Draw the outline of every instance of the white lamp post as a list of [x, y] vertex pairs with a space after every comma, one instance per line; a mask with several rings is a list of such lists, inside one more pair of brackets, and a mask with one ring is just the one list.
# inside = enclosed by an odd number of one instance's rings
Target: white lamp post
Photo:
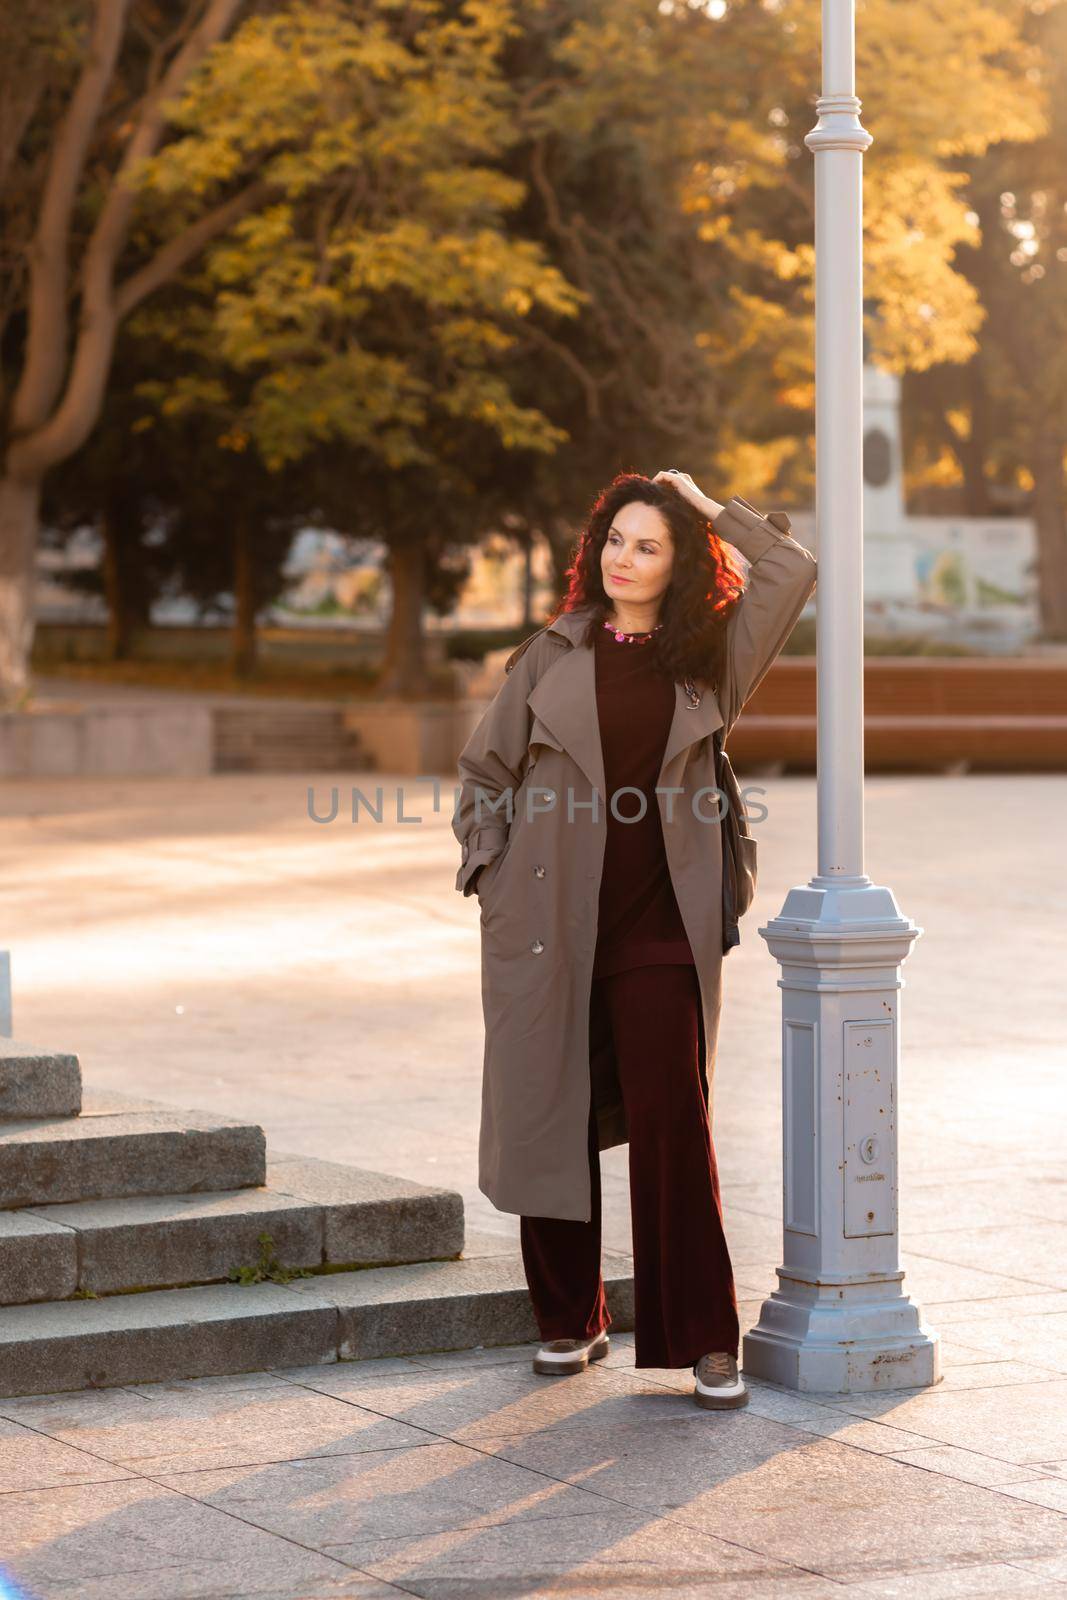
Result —
[[744, 1371], [802, 1391], [846, 1392], [931, 1384], [940, 1378], [938, 1341], [904, 1291], [899, 1263], [896, 1154], [901, 964], [920, 928], [901, 914], [890, 888], [874, 885], [864, 870], [863, 832], [862, 317], [862, 157], [873, 137], [861, 126], [855, 89], [854, 0], [823, 0], [823, 87], [816, 124], [804, 141], [815, 155], [816, 241], [816, 455], [818, 742], [818, 871], [808, 884], [791, 888], [780, 914], [758, 930], [781, 965], [783, 1048], [784, 1262], [777, 1270], [780, 1285], [762, 1305], [759, 1322], [743, 1341]]

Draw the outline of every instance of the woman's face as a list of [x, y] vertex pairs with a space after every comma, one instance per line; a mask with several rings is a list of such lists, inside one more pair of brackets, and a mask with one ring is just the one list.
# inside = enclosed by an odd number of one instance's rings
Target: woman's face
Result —
[[668, 588], [674, 561], [673, 540], [667, 523], [656, 508], [639, 501], [624, 504], [616, 513], [601, 553], [602, 580], [607, 598], [631, 604], [645, 604], [659, 599]]

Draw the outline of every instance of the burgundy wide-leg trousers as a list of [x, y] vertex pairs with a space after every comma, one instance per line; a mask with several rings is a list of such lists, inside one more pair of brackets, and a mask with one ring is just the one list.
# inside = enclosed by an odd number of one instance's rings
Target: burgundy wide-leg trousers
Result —
[[[735, 1285], [724, 1230], [718, 1169], [700, 1078], [700, 998], [697, 972], [693, 965], [653, 965], [593, 980], [590, 1004], [590, 1057], [613, 1047], [627, 1116], [635, 1298], [635, 1364], [640, 1367], [691, 1367], [705, 1352], [722, 1351], [739, 1356], [739, 1326]], [[599, 1148], [592, 1104], [588, 1132], [592, 1213], [589, 1221], [521, 1216], [520, 1237], [525, 1271], [541, 1339], [591, 1338], [611, 1325], [601, 1270], [601, 1194]]]

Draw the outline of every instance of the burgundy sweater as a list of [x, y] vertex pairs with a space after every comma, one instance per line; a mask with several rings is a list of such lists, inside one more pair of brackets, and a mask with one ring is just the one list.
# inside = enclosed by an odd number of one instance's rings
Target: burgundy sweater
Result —
[[[595, 646], [596, 696], [606, 784], [606, 840], [599, 904], [598, 936], [593, 973], [594, 979], [644, 965], [692, 964], [694, 959], [677, 904], [666, 858], [656, 786], [673, 715], [675, 691], [672, 681], [652, 669], [650, 646], [616, 641], [608, 629], [599, 628]], [[633, 787], [645, 794], [645, 815], [638, 820], [618, 820], [609, 805], [616, 789]], [[637, 794], [627, 792], [615, 802], [620, 817], [637, 818], [641, 804]]]

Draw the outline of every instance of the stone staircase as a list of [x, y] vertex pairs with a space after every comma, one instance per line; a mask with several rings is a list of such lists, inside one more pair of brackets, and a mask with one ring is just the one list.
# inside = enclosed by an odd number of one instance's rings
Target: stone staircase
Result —
[[213, 707], [213, 770], [220, 772], [301, 773], [312, 771], [353, 771], [373, 768], [374, 764], [358, 733], [348, 724], [344, 707], [317, 704], [291, 705], [276, 702], [263, 705], [229, 703]]
[[[520, 1258], [506, 1239], [466, 1240], [462, 1198], [455, 1192], [283, 1152], [268, 1160], [264, 1131], [255, 1125], [133, 1097], [83, 1091], [78, 1058], [0, 1038], [0, 1397], [521, 1342], [538, 1338]], [[632, 1281], [629, 1257], [605, 1255], [604, 1270], [616, 1328], [632, 1328]]]

